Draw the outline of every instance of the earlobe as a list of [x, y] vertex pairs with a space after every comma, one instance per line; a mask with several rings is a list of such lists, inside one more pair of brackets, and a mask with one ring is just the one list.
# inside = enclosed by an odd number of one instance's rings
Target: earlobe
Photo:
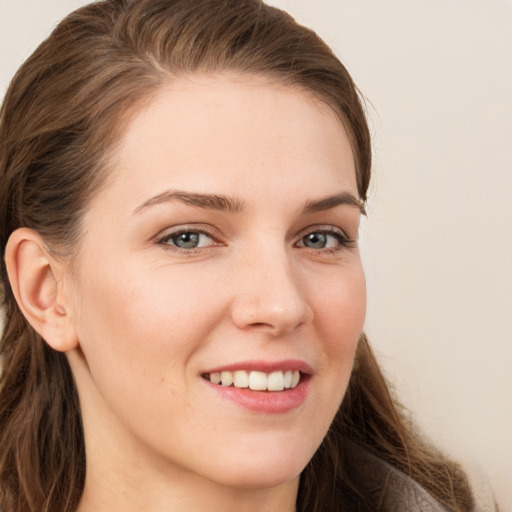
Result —
[[26, 228], [20, 228], [11, 234], [6, 249], [5, 258], [8, 278], [16, 300], [21, 311], [27, 320], [49, 345], [56, 350], [65, 352], [76, 347], [78, 343], [72, 318], [69, 313], [68, 307], [62, 300], [61, 283], [58, 278], [61, 263], [56, 261], [48, 252], [40, 235], [33, 230]]

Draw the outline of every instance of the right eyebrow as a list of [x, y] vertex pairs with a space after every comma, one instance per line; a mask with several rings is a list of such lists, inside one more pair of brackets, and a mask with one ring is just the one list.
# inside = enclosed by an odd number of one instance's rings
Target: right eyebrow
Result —
[[303, 210], [304, 213], [313, 213], [330, 209], [340, 205], [346, 205], [358, 209], [362, 215], [366, 215], [366, 212], [364, 202], [348, 192], [342, 192], [342, 193], [316, 200], [307, 202]]
[[196, 206], [201, 208], [225, 211], [235, 213], [242, 213], [246, 210], [243, 202], [224, 195], [194, 193], [183, 191], [169, 190], [147, 200], [135, 209], [134, 213], [138, 213], [152, 206], [168, 202], [178, 201], [188, 205]]

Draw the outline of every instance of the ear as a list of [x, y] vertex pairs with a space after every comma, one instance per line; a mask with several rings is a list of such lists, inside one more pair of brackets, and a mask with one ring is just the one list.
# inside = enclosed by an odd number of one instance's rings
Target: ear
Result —
[[53, 349], [65, 352], [77, 347], [78, 341], [72, 318], [70, 305], [65, 302], [62, 277], [64, 263], [53, 258], [47, 249], [41, 236], [33, 230], [26, 228], [21, 228], [12, 233], [6, 246], [5, 259], [8, 278], [15, 298], [22, 313], [30, 324]]

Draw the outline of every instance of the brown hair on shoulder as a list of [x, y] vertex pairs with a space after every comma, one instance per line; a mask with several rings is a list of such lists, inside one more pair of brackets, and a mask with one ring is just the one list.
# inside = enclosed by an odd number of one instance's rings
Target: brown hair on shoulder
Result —
[[[67, 16], [18, 71], [9, 88], [0, 112], [0, 248], [3, 255], [10, 234], [21, 226], [37, 230], [55, 256], [69, 258], [80, 244], [81, 220], [90, 200], [108, 178], [109, 155], [134, 111], [176, 76], [197, 72], [232, 72], [261, 76], [307, 91], [331, 107], [349, 135], [356, 165], [358, 191], [362, 203], [366, 200], [371, 168], [370, 136], [360, 95], [345, 67], [314, 32], [297, 24], [289, 15], [258, 0], [103, 0], [84, 7]], [[12, 296], [2, 258], [2, 275], [5, 321], [0, 348], [3, 369], [0, 380], [0, 509], [4, 512], [75, 512], [81, 496], [85, 477], [85, 451], [78, 396], [65, 355], [52, 350], [26, 321]], [[344, 506], [348, 510], [372, 510], [371, 503], [345, 465], [344, 453], [357, 443], [415, 479], [450, 511], [468, 510], [472, 499], [464, 477], [456, 467], [419, 442], [394, 404], [364, 335], [359, 345], [359, 368], [353, 373], [347, 395], [325, 440], [301, 478], [297, 511], [323, 512]]]

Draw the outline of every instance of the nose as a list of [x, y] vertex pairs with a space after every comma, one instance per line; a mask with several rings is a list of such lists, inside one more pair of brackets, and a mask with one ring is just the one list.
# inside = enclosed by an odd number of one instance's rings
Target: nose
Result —
[[267, 333], [275, 337], [288, 333], [311, 321], [313, 317], [313, 311], [309, 303], [305, 284], [301, 278], [299, 269], [295, 268], [292, 259], [284, 249], [280, 251], [261, 251], [242, 262], [236, 272], [235, 295], [232, 305], [232, 320], [237, 327], [244, 330], [251, 329]]

